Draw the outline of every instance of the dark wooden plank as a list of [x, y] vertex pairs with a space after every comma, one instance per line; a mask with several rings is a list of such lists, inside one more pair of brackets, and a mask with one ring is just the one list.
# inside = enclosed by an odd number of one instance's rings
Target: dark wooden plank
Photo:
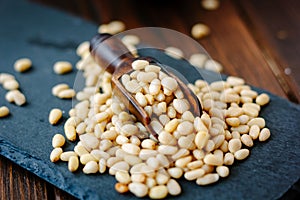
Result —
[[33, 199], [45, 199], [45, 200], [49, 199], [48, 193], [47, 186], [46, 182], [42, 181], [42, 180], [31, 173], [23, 169], [0, 155], [0, 199], [18, 199], [22, 200]]
[[249, 1], [236, 1], [240, 13], [253, 37], [256, 41], [264, 56], [268, 61], [270, 66], [285, 92], [292, 101], [299, 103], [300, 101], [300, 61], [299, 57], [300, 53], [300, 41], [299, 37], [300, 33], [300, 1], [296, 0], [280, 0], [266, 1], [253, 0]]

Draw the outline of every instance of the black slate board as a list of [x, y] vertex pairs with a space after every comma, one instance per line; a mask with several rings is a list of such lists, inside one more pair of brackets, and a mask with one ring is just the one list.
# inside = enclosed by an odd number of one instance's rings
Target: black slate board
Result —
[[[23, 93], [27, 96], [28, 104], [21, 108], [6, 102], [4, 98], [5, 91], [0, 87], [0, 104], [8, 106], [12, 114], [7, 118], [0, 120], [0, 154], [63, 190], [81, 199], [135, 199], [132, 194], [120, 195], [114, 191], [113, 186], [115, 182], [114, 177], [107, 175], [85, 175], [79, 172], [73, 174], [68, 171], [66, 163], [61, 162], [54, 164], [49, 161], [49, 154], [52, 150], [51, 143], [52, 136], [57, 132], [63, 133], [62, 125], [52, 127], [47, 121], [49, 109], [56, 107], [63, 108], [65, 118], [72, 105], [71, 101], [63, 101], [52, 96], [51, 91], [52, 86], [60, 82], [66, 82], [73, 85], [76, 76], [76, 72], [63, 76], [55, 75], [52, 70], [53, 63], [58, 60], [68, 60], [74, 64], [79, 59], [75, 54], [75, 47], [84, 40], [88, 40], [95, 34], [97, 29], [95, 25], [64, 13], [20, 0], [16, 1], [0, 1], [0, 72], [6, 72], [14, 74], [20, 83]], [[265, 143], [256, 143], [251, 152], [251, 156], [245, 161], [235, 163], [231, 170], [231, 175], [217, 184], [205, 187], [199, 187], [194, 182], [180, 181], [184, 192], [178, 197], [169, 197], [172, 199], [278, 199], [300, 178], [300, 133], [300, 107], [270, 93], [272, 103], [263, 109], [261, 113], [272, 133], [271, 139]], [[163, 63], [172, 65], [192, 81], [199, 77], [187, 62], [175, 60], [159, 52], [150, 50], [143, 50], [139, 53], [146, 55], [151, 55]], [[30, 57], [33, 61], [33, 69], [24, 74], [15, 73], [12, 67], [14, 60], [20, 57]], [[216, 74], [205, 71], [200, 72], [205, 78], [209, 77], [213, 80]], [[68, 143], [65, 149], [70, 149], [73, 145]], [[263, 90], [255, 88], [258, 92], [263, 92]]]

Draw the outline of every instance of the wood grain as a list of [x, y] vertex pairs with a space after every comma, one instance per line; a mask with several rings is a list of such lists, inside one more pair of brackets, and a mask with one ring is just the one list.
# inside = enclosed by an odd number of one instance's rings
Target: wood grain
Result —
[[[188, 3], [178, 0], [152, 0], [150, 5], [149, 1], [139, 0], [124, 1], [112, 0], [33, 0], [36, 2], [62, 10], [99, 24], [106, 23], [116, 19], [124, 21], [128, 29], [149, 26], [155, 26], [169, 28], [190, 35], [190, 30], [193, 24], [200, 22], [207, 24], [211, 29], [211, 35], [199, 41], [213, 58], [221, 62], [225, 66], [224, 73], [245, 78], [248, 83], [265, 89], [295, 102], [299, 102], [299, 89], [300, 81], [299, 77], [300, 27], [300, 11], [299, 0], [284, 0], [262, 1], [257, 0], [245, 1], [223, 0], [220, 9], [213, 11], [207, 11], [201, 8], [199, 0], [192, 0]], [[0, 199], [76, 199], [13, 163], [0, 155]], [[288, 75], [284, 74], [287, 66], [293, 72]], [[169, 40], [177, 39], [165, 37]]]

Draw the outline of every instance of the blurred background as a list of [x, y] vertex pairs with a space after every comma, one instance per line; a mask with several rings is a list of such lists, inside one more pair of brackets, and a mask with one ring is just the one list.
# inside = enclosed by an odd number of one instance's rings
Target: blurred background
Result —
[[[195, 38], [208, 52], [212, 58], [220, 62], [224, 67], [222, 72], [226, 74], [242, 76], [249, 83], [269, 90], [278, 95], [286, 97], [292, 101], [298, 103], [300, 99], [299, 89], [300, 83], [300, 40], [298, 39], [300, 35], [300, 1], [296, 0], [274, 0], [270, 1], [252, 0], [190, 0], [186, 2], [179, 0], [154, 0], [150, 1], [140, 0], [126, 0], [122, 1], [114, 0], [30, 0], [48, 6], [50, 6], [83, 18], [98, 24], [105, 24], [115, 20], [119, 20], [125, 23], [126, 30], [140, 27], [151, 26], [169, 28], [191, 36], [191, 30], [194, 25], [198, 23], [207, 25], [209, 29], [209, 33], [199, 38]], [[252, 72], [260, 74], [260, 76], [247, 76]], [[269, 79], [273, 84], [267, 83]]]

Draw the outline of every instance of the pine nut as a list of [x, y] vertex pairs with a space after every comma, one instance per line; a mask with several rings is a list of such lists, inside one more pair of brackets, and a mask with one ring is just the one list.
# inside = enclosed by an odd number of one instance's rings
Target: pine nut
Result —
[[149, 65], [149, 62], [145, 60], [135, 60], [132, 64], [132, 68], [135, 70], [141, 70], [145, 68], [145, 67]]
[[267, 140], [270, 136], [271, 134], [270, 135], [270, 130], [267, 128], [263, 128], [259, 134], [259, 141], [263, 142]]
[[258, 105], [263, 106], [269, 103], [270, 99], [270, 98], [267, 94], [263, 93], [257, 96], [255, 101]]
[[185, 100], [179, 99], [174, 99], [173, 101], [173, 105], [175, 109], [178, 113], [182, 114], [189, 109], [189, 105], [188, 104]]
[[4, 81], [3, 86], [4, 89], [9, 90], [17, 90], [19, 88], [19, 84], [15, 79], [12, 79]]
[[231, 153], [235, 153], [237, 151], [241, 149], [242, 145], [240, 139], [231, 139], [228, 144], [228, 148]]
[[116, 183], [115, 186], [115, 190], [120, 193], [122, 194], [128, 192], [129, 190], [127, 184], [120, 183]]
[[[198, 53], [200, 54], [192, 54], [189, 60], [190, 64], [191, 64], [197, 67], [202, 68], [204, 67], [204, 64], [207, 59], [207, 56], [204, 54]], [[197, 86], [197, 83], [200, 84], [199, 83], [201, 82], [199, 82], [195, 83], [195, 85], [198, 87], [200, 88], [201, 87]], [[193, 37], [197, 38], [194, 36], [193, 36]]]
[[71, 156], [69, 159], [68, 163], [68, 167], [69, 171], [74, 172], [78, 169], [79, 165], [78, 157], [76, 156]]
[[175, 154], [178, 150], [178, 147], [169, 145], [159, 145], [158, 148], [158, 152], [165, 155], [171, 155]]
[[55, 63], [53, 67], [54, 72], [57, 74], [64, 74], [68, 73], [72, 71], [72, 64], [70, 62], [64, 61], [59, 61]]
[[216, 166], [216, 171], [219, 175], [221, 177], [227, 177], [229, 174], [229, 168], [226, 166], [218, 166], [217, 168]]
[[246, 156], [247, 158], [250, 152], [248, 149], [241, 149], [239, 150], [234, 153], [234, 157], [238, 160], [242, 160], [246, 158]]
[[207, 185], [217, 182], [219, 179], [219, 175], [216, 173], [210, 173], [212, 174], [207, 174], [202, 177], [198, 178], [196, 181], [197, 184], [200, 185]]
[[167, 170], [169, 174], [172, 178], [179, 179], [183, 174], [183, 170], [179, 167], [172, 167], [174, 168], [170, 168]]
[[57, 162], [60, 158], [60, 157], [63, 152], [62, 148], [54, 148], [51, 153], [50, 156], [51, 163], [52, 162]]
[[57, 124], [60, 119], [61, 119], [62, 115], [62, 111], [60, 109], [56, 108], [55, 108], [51, 110], [49, 116], [49, 123], [53, 125]]
[[126, 152], [133, 155], [138, 155], [140, 152], [140, 147], [136, 145], [130, 143], [126, 143], [122, 145], [122, 149]]
[[84, 41], [86, 42], [83, 42], [77, 47], [76, 52], [77, 55], [82, 57], [83, 56], [88, 52], [89, 52], [89, 48], [90, 46], [89, 41]]
[[219, 8], [220, 4], [219, 0], [202, 0], [201, 3], [202, 7], [207, 10], [215, 10]]
[[157, 173], [156, 177], [156, 181], [158, 185], [163, 185], [167, 183], [169, 179], [169, 176], [166, 175], [161, 173]]
[[167, 184], [168, 193], [171, 195], [176, 196], [180, 194], [181, 192], [181, 188], [179, 184], [176, 180], [172, 179], [170, 179]]
[[16, 78], [12, 75], [7, 73], [0, 73], [0, 84], [2, 84], [6, 81], [8, 80], [12, 80]]
[[216, 155], [211, 154], [207, 154], [204, 158], [204, 163], [209, 164], [207, 165], [219, 166], [223, 164], [223, 159], [218, 158]]
[[68, 84], [63, 83], [55, 85], [52, 89], [52, 93], [54, 96], [58, 96], [59, 93], [64, 90], [69, 89], [69, 86], [67, 85]]
[[135, 195], [135, 196], [139, 197], [143, 197], [147, 195], [148, 193], [148, 188], [145, 184], [136, 182], [133, 182], [128, 185], [129, 191]]
[[241, 139], [242, 143], [248, 147], [252, 147], [253, 145], [253, 141], [250, 135], [246, 134], [245, 134], [241, 136]]
[[260, 129], [258, 125], [252, 125], [249, 131], [249, 134], [253, 140], [255, 140], [259, 137], [260, 131]]
[[256, 125], [260, 127], [258, 128], [264, 128], [265, 126], [265, 120], [263, 118], [259, 117], [258, 118], [254, 118], [250, 120], [247, 124], [247, 125], [251, 127], [251, 126]]
[[232, 86], [244, 85], [245, 83], [244, 79], [238, 77], [230, 76], [229, 76], [226, 81], [227, 81], [228, 84]]
[[165, 53], [170, 56], [176, 59], [181, 59], [183, 56], [183, 52], [179, 49], [175, 47], [170, 46], [170, 47], [165, 48]]
[[63, 135], [59, 134], [55, 134], [52, 139], [52, 144], [53, 148], [62, 147], [65, 143], [65, 139]]
[[171, 156], [171, 157], [173, 160], [177, 160], [179, 158], [189, 155], [189, 151], [186, 149], [182, 149], [184, 148], [180, 149], [176, 152], [176, 153]]
[[202, 177], [205, 173], [206, 172], [202, 169], [197, 169], [193, 170], [185, 172], [184, 176], [186, 180], [192, 181], [190, 180], [195, 180], [200, 177]]
[[91, 161], [87, 163], [86, 164], [83, 169], [83, 172], [86, 174], [90, 174], [97, 173], [99, 171], [99, 167], [97, 163], [98, 162], [92, 161]]
[[205, 69], [216, 72], [221, 72], [223, 70], [223, 66], [218, 62], [217, 61], [212, 59], [209, 59], [205, 62], [204, 67]]
[[193, 25], [192, 30], [191, 28], [191, 33], [194, 38], [199, 39], [204, 37], [210, 34], [210, 29], [207, 25], [200, 23]]
[[57, 96], [58, 97], [64, 99], [69, 99], [73, 98], [76, 94], [76, 92], [72, 89], [67, 89], [60, 91]]
[[192, 123], [188, 121], [183, 121], [185, 122], [181, 122], [177, 127], [177, 131], [182, 135], [187, 135], [191, 134], [194, 130], [193, 130], [194, 128]]
[[231, 153], [229, 152], [225, 154], [224, 159], [224, 164], [227, 165], [232, 165], [234, 162], [234, 155]]
[[149, 193], [149, 197], [153, 199], [162, 199], [166, 197], [168, 193], [168, 190], [166, 186], [164, 185], [158, 185], [160, 186], [155, 186], [151, 188], [150, 189]]
[[195, 137], [195, 141], [194, 141], [198, 149], [200, 149], [204, 148], [207, 144], [209, 138], [209, 134], [208, 133], [204, 131], [201, 131], [197, 133]]
[[8, 116], [10, 112], [8, 108], [5, 106], [1, 106], [0, 109], [0, 118], [2, 118]]
[[[70, 157], [74, 156], [78, 156], [77, 155], [75, 152], [71, 151], [65, 151], [67, 152], [62, 152], [60, 155], [60, 160], [65, 161], [69, 161]], [[54, 148], [57, 149], [59, 148]]]
[[15, 71], [20, 72], [21, 72], [21, 73], [26, 71], [30, 69], [32, 65], [32, 63], [30, 59], [26, 58], [22, 58], [15, 61], [17, 62], [14, 63], [14, 67]]
[[129, 184], [131, 180], [130, 177], [129, 173], [126, 171], [117, 171], [115, 175], [116, 180], [121, 183], [125, 184]]
[[76, 130], [74, 126], [65, 126], [64, 129], [65, 134], [68, 140], [73, 141], [77, 140], [76, 139]]
[[187, 164], [191, 162], [192, 158], [192, 156], [187, 156], [182, 158], [181, 158], [177, 160], [176, 159], [175, 166], [177, 167], [181, 167], [182, 168], [186, 167]]

